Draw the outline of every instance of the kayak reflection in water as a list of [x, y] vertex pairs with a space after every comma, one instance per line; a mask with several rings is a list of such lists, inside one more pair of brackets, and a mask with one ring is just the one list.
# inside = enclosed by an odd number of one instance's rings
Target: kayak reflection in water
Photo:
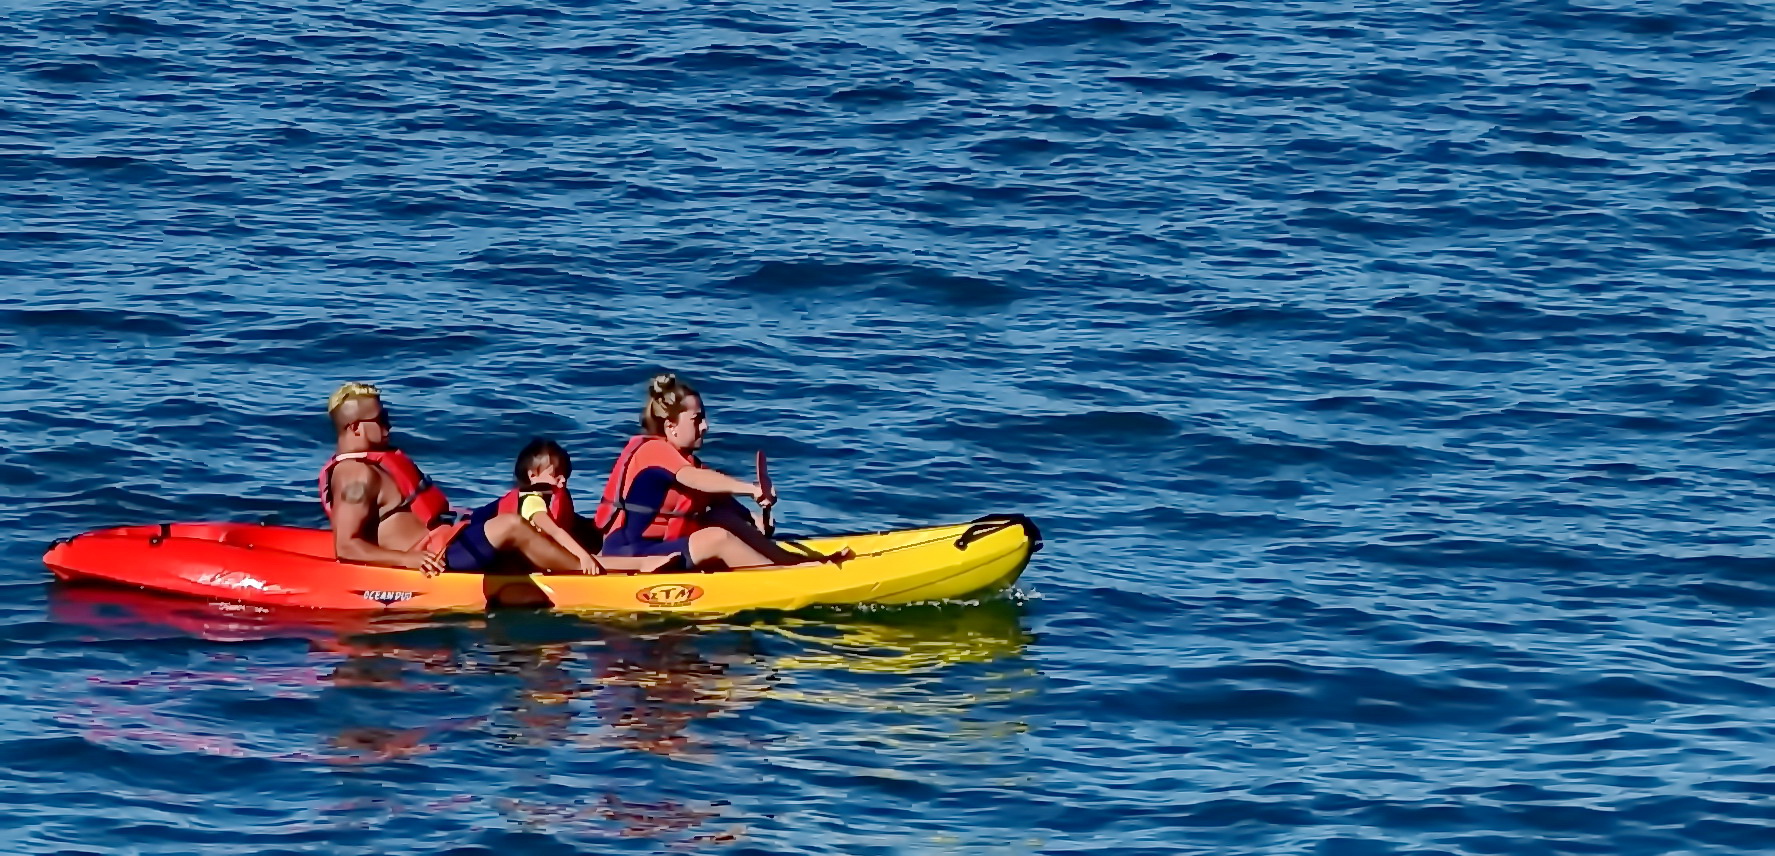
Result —
[[847, 549], [831, 555], [790, 552], [767, 537], [735, 496], [750, 496], [767, 510], [777, 498], [760, 486], [705, 467], [694, 454], [703, 444], [708, 425], [702, 399], [695, 389], [669, 372], [652, 378], [641, 417], [642, 434], [629, 440], [613, 466], [594, 520], [605, 536], [604, 555], [628, 557], [681, 554], [692, 567], [719, 565], [734, 568], [840, 562], [853, 557]]

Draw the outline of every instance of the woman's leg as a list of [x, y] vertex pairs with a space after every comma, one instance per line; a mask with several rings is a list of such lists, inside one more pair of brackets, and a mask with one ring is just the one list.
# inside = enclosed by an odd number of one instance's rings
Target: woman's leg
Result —
[[753, 548], [730, 530], [717, 526], [710, 526], [691, 534], [688, 538], [688, 559], [692, 566], [699, 566], [712, 561], [718, 561], [729, 568], [746, 568], [765, 567], [783, 563]]
[[[711, 561], [719, 561], [728, 568], [755, 568], [821, 564], [833, 557], [795, 553], [776, 547], [771, 556], [754, 548], [741, 536], [730, 530], [711, 525], [688, 536], [688, 557], [693, 567]], [[849, 558], [848, 551], [843, 551], [847, 554], [840, 558]]]
[[792, 565], [831, 559], [843, 560], [852, 557], [848, 549], [836, 554], [813, 554], [791, 551], [766, 536], [757, 526], [751, 514], [737, 500], [727, 497], [714, 502], [702, 518], [712, 527], [718, 527], [729, 532], [741, 540], [748, 548], [768, 560], [770, 564]]

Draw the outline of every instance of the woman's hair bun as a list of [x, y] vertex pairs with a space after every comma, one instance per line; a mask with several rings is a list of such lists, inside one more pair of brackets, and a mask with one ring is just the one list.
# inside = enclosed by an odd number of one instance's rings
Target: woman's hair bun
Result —
[[643, 432], [649, 435], [661, 435], [665, 422], [676, 418], [687, 407], [687, 399], [697, 396], [696, 390], [672, 373], [667, 372], [656, 375], [649, 380], [647, 398], [640, 419]]

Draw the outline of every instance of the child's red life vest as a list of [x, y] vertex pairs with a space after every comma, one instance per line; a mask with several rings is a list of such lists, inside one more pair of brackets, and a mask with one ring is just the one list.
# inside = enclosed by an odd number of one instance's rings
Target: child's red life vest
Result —
[[[550, 494], [547, 500], [548, 516], [559, 525], [568, 526], [574, 518], [574, 511], [570, 494], [567, 489], [550, 485], [548, 489]], [[519, 511], [521, 499], [523, 494], [542, 492], [532, 489], [521, 489], [515, 488], [502, 495], [496, 502], [494, 512], [498, 514], [515, 513]]]

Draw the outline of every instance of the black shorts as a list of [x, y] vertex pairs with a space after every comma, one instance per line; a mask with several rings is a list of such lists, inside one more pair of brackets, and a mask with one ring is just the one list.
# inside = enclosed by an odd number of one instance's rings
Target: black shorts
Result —
[[444, 556], [447, 569], [451, 571], [466, 572], [486, 571], [494, 567], [499, 557], [498, 552], [487, 538], [483, 527], [489, 518], [476, 513], [447, 545]]

